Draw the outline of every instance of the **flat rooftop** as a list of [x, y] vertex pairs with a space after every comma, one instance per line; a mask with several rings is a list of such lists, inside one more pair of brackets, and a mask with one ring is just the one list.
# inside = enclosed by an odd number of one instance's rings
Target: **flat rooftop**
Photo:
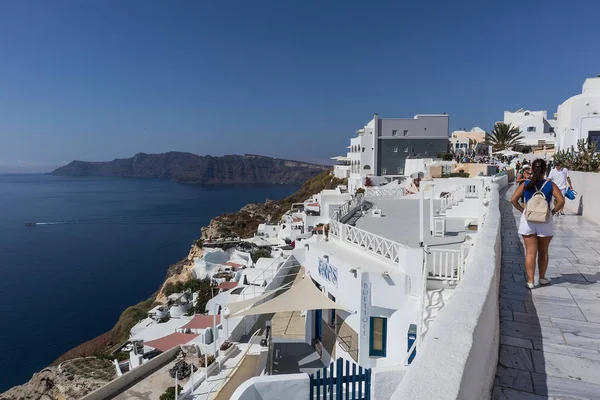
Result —
[[[374, 206], [367, 213], [356, 221], [355, 227], [410, 247], [420, 247], [419, 238], [419, 198], [378, 198], [369, 200]], [[446, 236], [442, 238], [438, 237], [432, 237], [429, 230], [430, 206], [429, 199], [425, 199], [423, 215], [425, 223], [424, 236], [424, 245], [445, 245], [461, 243], [465, 241], [465, 218], [446, 218]], [[372, 210], [376, 207], [382, 210], [382, 217], [372, 216]], [[438, 210], [441, 205], [441, 200], [434, 199], [434, 210]]]

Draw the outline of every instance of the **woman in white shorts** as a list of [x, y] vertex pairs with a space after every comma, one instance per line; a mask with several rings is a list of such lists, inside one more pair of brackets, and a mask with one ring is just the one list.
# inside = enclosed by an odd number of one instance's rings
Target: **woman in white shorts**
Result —
[[[548, 251], [549, 245], [552, 239], [554, 228], [554, 223], [551, 217], [547, 223], [538, 223], [527, 221], [524, 214], [522, 214], [519, 226], [518, 232], [524, 239], [526, 250], [525, 264], [527, 276], [527, 287], [532, 290], [535, 286], [534, 281], [535, 277], [536, 257], [539, 270], [539, 281], [540, 285], [546, 285], [551, 282], [545, 276], [548, 265]], [[554, 197], [554, 209], [552, 209], [552, 216], [564, 208], [565, 200], [560, 190], [555, 184], [550, 181], [545, 179], [546, 167], [546, 162], [542, 159], [537, 159], [532, 164], [532, 169], [531, 178], [519, 185], [512, 197], [511, 201], [512, 205], [522, 213], [526, 207], [526, 204], [537, 190], [541, 190], [544, 194], [549, 208]], [[525, 208], [519, 202], [520, 197], [524, 195], [525, 203]]]

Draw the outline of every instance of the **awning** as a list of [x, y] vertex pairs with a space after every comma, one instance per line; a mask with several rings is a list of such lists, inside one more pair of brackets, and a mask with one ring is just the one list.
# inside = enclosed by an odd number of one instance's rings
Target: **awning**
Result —
[[308, 274], [297, 284], [284, 293], [266, 302], [231, 316], [229, 317], [238, 317], [248, 315], [270, 314], [280, 312], [288, 312], [308, 310], [327, 309], [334, 309], [350, 311], [330, 299], [315, 286]]
[[155, 340], [144, 342], [144, 345], [154, 348], [162, 352], [167, 351], [176, 346], [188, 343], [199, 335], [197, 334], [173, 333], [166, 336]]
[[217, 286], [220, 289], [229, 290], [234, 288], [238, 286], [238, 282], [229, 281], [227, 282], [223, 282]]
[[[181, 329], [204, 329], [213, 327], [215, 319], [215, 315], [195, 315], [187, 324], [181, 327]], [[216, 319], [217, 326], [221, 323], [221, 316], [217, 314]]]
[[230, 303], [225, 305], [229, 310], [229, 316], [225, 316], [226, 318], [230, 317], [234, 314], [246, 308], [251, 306], [257, 302], [281, 290], [288, 288], [292, 284], [290, 283], [278, 288], [274, 290], [268, 291], [258, 296], [248, 299], [240, 301]]

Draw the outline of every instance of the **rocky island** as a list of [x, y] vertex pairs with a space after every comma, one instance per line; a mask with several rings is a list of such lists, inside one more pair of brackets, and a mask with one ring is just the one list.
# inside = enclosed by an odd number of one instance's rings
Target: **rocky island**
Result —
[[299, 185], [331, 166], [268, 157], [248, 154], [242, 155], [229, 155], [218, 157], [208, 156], [201, 156], [184, 152], [168, 152], [160, 154], [151, 154], [139, 153], [132, 157], [104, 162], [74, 161], [51, 172], [52, 175], [63, 176], [97, 176], [120, 177], [159, 178], [171, 179], [177, 182], [191, 184], [290, 184]]

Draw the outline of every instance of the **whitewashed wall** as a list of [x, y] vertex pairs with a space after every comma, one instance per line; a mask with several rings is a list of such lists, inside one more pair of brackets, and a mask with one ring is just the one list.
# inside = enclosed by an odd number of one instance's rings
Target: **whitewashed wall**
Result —
[[573, 186], [578, 195], [574, 201], [566, 199], [566, 206], [565, 210], [569, 213], [576, 213], [596, 223], [600, 224], [600, 209], [597, 205], [600, 198], [600, 173], [580, 172], [575, 172], [571, 171], [570, 175]]
[[479, 234], [478, 242], [473, 251], [473, 257], [467, 267], [465, 276], [454, 292], [450, 301], [436, 318], [436, 323], [432, 325], [415, 359], [391, 399], [434, 399], [438, 400], [455, 399], [470, 399], [477, 400], [489, 398], [494, 379], [498, 357], [499, 337], [499, 273], [501, 254], [499, 196], [499, 183], [494, 183], [491, 188], [491, 195], [486, 223]]
[[231, 400], [274, 400], [278, 399], [293, 400], [307, 400], [310, 388], [309, 376], [303, 372], [298, 374], [274, 375], [269, 375], [252, 378], [241, 384], [232, 395]]

